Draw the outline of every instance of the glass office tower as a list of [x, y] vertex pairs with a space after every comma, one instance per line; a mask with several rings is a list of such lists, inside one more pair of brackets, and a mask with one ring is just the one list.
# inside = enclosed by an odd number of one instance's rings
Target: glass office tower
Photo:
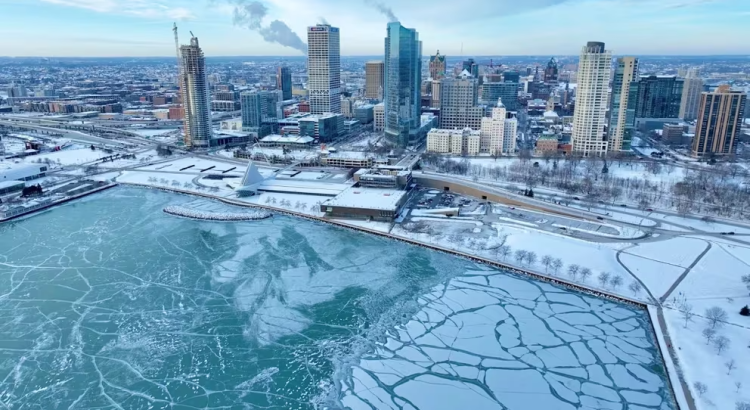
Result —
[[421, 101], [420, 88], [421, 84], [422, 46], [416, 30], [403, 27], [399, 22], [390, 22], [387, 27], [387, 36], [385, 40], [385, 91], [384, 95], [385, 111], [385, 134], [404, 148], [414, 139], [420, 126], [420, 109]]

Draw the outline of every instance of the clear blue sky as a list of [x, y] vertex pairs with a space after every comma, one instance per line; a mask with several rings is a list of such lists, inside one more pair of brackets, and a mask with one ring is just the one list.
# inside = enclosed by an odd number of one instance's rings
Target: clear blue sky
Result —
[[[417, 29], [424, 44], [424, 55], [431, 54], [437, 49], [448, 55], [472, 55], [556, 55], [577, 54], [584, 43], [590, 40], [604, 41], [615, 54], [750, 54], [750, 0], [382, 0], [382, 4], [390, 8], [405, 26]], [[267, 42], [256, 31], [232, 25], [235, 4], [246, 0], [0, 0], [0, 56], [170, 56], [175, 53], [171, 27], [174, 20], [180, 25], [182, 42], [186, 42], [191, 29], [199, 38], [206, 54], [210, 56], [248, 55], [302, 55], [294, 49]], [[383, 39], [388, 19], [366, 0], [261, 0], [268, 11], [260, 26], [266, 28], [275, 18], [283, 21], [305, 41], [306, 27], [324, 19], [341, 30], [341, 46], [343, 55], [378, 55], [383, 53]]]

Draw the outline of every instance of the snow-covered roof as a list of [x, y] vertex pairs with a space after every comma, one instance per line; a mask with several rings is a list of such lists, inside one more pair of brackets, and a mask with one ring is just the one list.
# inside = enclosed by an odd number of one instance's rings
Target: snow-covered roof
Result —
[[48, 170], [47, 165], [41, 164], [13, 164], [8, 167], [0, 167], [0, 181], [10, 181], [19, 180], [45, 172]]
[[287, 136], [275, 135], [269, 135], [259, 140], [262, 142], [290, 143], [304, 144], [308, 144], [313, 142], [315, 140], [311, 137], [307, 136], [299, 136], [291, 135]]
[[327, 196], [335, 196], [343, 192], [351, 186], [350, 184], [340, 184], [305, 180], [271, 179], [263, 182], [257, 190], [263, 191], [289, 193], [309, 194]]
[[559, 115], [554, 111], [545, 111], [543, 115], [544, 117], [549, 118], [559, 118]]
[[350, 208], [371, 209], [393, 211], [397, 211], [397, 205], [406, 194], [406, 191], [398, 190], [373, 188], [351, 187], [335, 197], [324, 202], [323, 206], [333, 206]]

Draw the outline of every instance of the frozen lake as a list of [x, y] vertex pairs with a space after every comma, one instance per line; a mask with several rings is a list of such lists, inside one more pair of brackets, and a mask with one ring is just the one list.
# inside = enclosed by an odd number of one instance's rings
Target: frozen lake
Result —
[[181, 205], [225, 212], [229, 207], [157, 191], [119, 187], [0, 227], [0, 370], [6, 375], [0, 385], [0, 401], [6, 408], [73, 409], [341, 409], [570, 409], [673, 410], [664, 369], [654, 344], [646, 312], [523, 278], [447, 255], [358, 232], [281, 216], [261, 221], [232, 223], [195, 221], [163, 214], [164, 206]]

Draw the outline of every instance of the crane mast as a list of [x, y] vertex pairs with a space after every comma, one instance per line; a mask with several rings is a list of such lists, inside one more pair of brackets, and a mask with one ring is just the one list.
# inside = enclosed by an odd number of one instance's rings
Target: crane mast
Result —
[[178, 68], [178, 84], [181, 80], [182, 74], [183, 71], [182, 66], [182, 60], [180, 52], [179, 42], [178, 35], [178, 29], [176, 23], [174, 23], [173, 28], [172, 30], [174, 34], [175, 46], [176, 55]]

